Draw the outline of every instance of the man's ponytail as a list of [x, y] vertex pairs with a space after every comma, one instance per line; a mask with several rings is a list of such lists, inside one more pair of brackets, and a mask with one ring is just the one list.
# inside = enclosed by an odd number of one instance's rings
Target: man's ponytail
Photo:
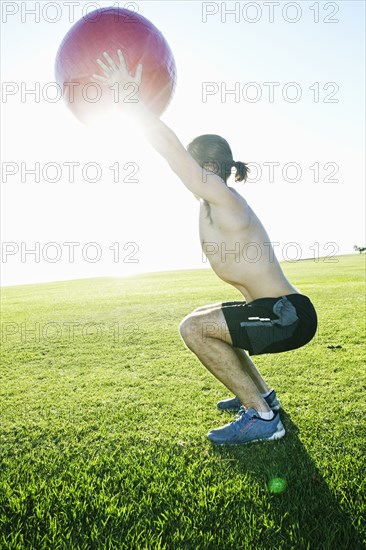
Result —
[[236, 170], [235, 177], [235, 181], [241, 182], [241, 181], [245, 182], [247, 180], [248, 174], [250, 171], [250, 169], [247, 164], [240, 161], [238, 161], [233, 163], [233, 167], [234, 166]]

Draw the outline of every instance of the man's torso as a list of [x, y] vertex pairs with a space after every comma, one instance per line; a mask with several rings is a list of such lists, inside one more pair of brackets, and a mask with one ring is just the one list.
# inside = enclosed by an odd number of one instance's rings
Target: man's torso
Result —
[[275, 256], [269, 237], [261, 222], [242, 196], [233, 189], [229, 188], [235, 198], [235, 207], [231, 208], [210, 204], [205, 201], [200, 200], [200, 218], [199, 223], [201, 246], [213, 270], [221, 279], [237, 288], [243, 295], [248, 302], [258, 298], [267, 297], [275, 297], [298, 292], [284, 276], [278, 261]]

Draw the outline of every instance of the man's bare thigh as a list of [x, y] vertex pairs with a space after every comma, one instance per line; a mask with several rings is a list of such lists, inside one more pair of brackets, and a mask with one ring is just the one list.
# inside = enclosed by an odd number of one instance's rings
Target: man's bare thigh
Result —
[[221, 303], [219, 305], [215, 304], [216, 307], [208, 306], [208, 309], [195, 310], [185, 318], [194, 330], [196, 334], [201, 336], [203, 344], [207, 342], [209, 338], [213, 338], [221, 340], [227, 343], [232, 344], [231, 336], [222, 310]]
[[216, 303], [207, 305], [197, 308], [192, 312], [200, 312], [213, 310], [222, 308], [221, 307], [223, 302], [218, 302]]

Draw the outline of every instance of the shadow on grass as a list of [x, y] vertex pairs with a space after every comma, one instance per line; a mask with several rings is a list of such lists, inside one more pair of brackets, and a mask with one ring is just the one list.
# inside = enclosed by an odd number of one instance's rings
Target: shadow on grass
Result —
[[[344, 550], [356, 550], [364, 548], [360, 535], [352, 523], [352, 518], [342, 510], [336, 496], [329, 487], [299, 438], [297, 426], [293, 423], [290, 416], [282, 408], [281, 417], [286, 429], [286, 436], [279, 441], [239, 446], [213, 446], [213, 455], [218, 455], [224, 460], [229, 460], [235, 470], [245, 475], [251, 475], [268, 493], [270, 504], [267, 514], [273, 521], [273, 526], [281, 526], [281, 532], [277, 533], [271, 544], [267, 539], [260, 541], [271, 545], [267, 548], [326, 549], [333, 550], [337, 548]], [[278, 477], [285, 482], [285, 489], [276, 493], [271, 491], [269, 487], [270, 481]]]

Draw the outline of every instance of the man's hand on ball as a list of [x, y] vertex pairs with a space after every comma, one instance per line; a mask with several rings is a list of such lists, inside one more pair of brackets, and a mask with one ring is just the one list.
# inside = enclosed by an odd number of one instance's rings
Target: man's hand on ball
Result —
[[93, 73], [92, 77], [108, 88], [113, 95], [112, 101], [116, 104], [118, 108], [122, 107], [122, 111], [125, 115], [133, 117], [133, 121], [147, 132], [160, 125], [161, 123], [158, 116], [146, 106], [142, 100], [138, 97], [139, 87], [141, 83], [143, 66], [139, 64], [136, 69], [135, 76], [129, 74], [121, 49], [117, 51], [119, 62], [119, 68], [107, 52], [103, 53], [106, 63], [98, 59], [96, 61], [102, 70], [105, 76], [101, 76]]
[[142, 64], [137, 65], [135, 76], [129, 74], [121, 49], [117, 53], [119, 61], [119, 68], [115, 63], [108, 53], [104, 51], [103, 55], [108, 65], [98, 58], [96, 61], [105, 75], [104, 77], [97, 74], [93, 74], [92, 77], [114, 92], [114, 98], [117, 94], [117, 102], [119, 103], [126, 100], [126, 103], [134, 103], [138, 102], [137, 95], [141, 83], [142, 73]]

